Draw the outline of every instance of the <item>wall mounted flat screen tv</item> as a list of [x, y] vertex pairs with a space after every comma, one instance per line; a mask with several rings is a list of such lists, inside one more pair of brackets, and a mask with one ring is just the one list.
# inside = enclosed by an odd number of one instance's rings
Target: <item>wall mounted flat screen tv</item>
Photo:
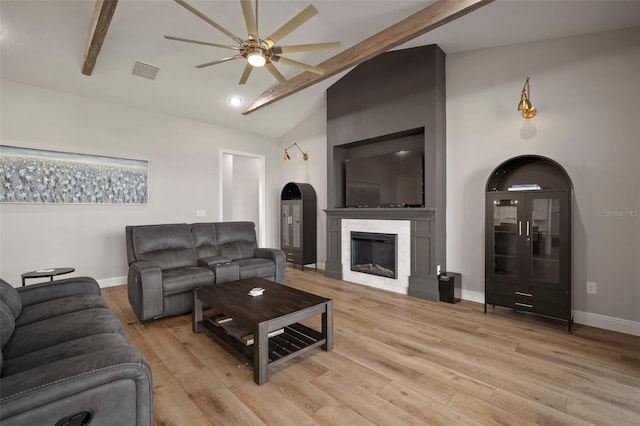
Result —
[[424, 157], [422, 149], [413, 149], [394, 152], [380, 155], [349, 159], [345, 160], [345, 207], [373, 208], [382, 207], [424, 207]]

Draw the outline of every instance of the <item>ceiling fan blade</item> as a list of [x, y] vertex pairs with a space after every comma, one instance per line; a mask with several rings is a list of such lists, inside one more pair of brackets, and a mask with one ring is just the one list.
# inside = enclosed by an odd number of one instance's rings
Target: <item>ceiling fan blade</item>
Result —
[[335, 49], [340, 47], [340, 42], [329, 42], [325, 43], [305, 44], [298, 45], [280, 46], [274, 46], [271, 50], [276, 54], [281, 54], [301, 52], [321, 50], [331, 49]]
[[185, 42], [204, 45], [209, 46], [224, 48], [236, 50], [240, 50], [240, 47], [236, 46], [231, 46], [220, 44], [201, 41], [176, 37], [172, 36], [164, 35], [164, 38], [170, 40]]
[[199, 11], [188, 4], [183, 0], [175, 0], [175, 2], [182, 6], [214, 27], [235, 41], [240, 43], [244, 41], [238, 37], [234, 34], [211, 19]]
[[306, 64], [290, 59], [284, 57], [276, 56], [272, 56], [271, 60], [291, 66], [320, 75], [324, 73], [324, 69], [319, 67], [313, 66]]
[[258, 32], [257, 28], [256, 19], [253, 12], [252, 1], [250, 0], [240, 0], [241, 2], [242, 10], [248, 34], [250, 39], [257, 40], [258, 38]]
[[310, 5], [282, 26], [266, 39], [265, 40], [271, 47], [277, 43], [281, 39], [296, 29], [312, 17], [316, 15], [319, 11], [312, 5]]
[[283, 83], [287, 81], [284, 77], [276, 68], [271, 62], [269, 62], [265, 64], [265, 68], [281, 83]]
[[248, 63], [247, 63], [244, 70], [242, 75], [238, 84], [240, 84], [241, 85], [246, 83], [251, 72], [253, 68], [253, 66]]
[[233, 56], [224, 58], [210, 62], [202, 64], [196, 66], [196, 68], [202, 68], [218, 64], [237, 59], [242, 58], [242, 55], [235, 55]]

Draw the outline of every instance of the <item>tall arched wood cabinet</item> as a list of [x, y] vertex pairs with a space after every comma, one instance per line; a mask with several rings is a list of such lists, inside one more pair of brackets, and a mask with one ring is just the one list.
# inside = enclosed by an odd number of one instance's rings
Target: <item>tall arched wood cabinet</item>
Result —
[[285, 185], [281, 193], [281, 249], [285, 252], [287, 261], [304, 270], [304, 265], [316, 264], [317, 260], [317, 203], [315, 190], [311, 185], [304, 183], [296, 183], [290, 182]]
[[556, 162], [542, 156], [526, 155], [513, 158], [498, 166], [489, 177], [486, 188], [485, 277], [485, 314], [489, 305], [496, 305], [568, 321], [568, 329], [571, 333], [572, 314], [571, 301], [571, 217], [572, 183], [566, 171]]

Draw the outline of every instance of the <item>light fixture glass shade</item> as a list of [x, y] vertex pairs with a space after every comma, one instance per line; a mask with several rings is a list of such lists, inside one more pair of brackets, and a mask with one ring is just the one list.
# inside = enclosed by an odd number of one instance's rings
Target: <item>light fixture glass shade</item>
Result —
[[261, 67], [265, 65], [266, 61], [266, 59], [260, 49], [256, 49], [256, 51], [249, 53], [247, 57], [247, 60], [249, 64], [255, 67]]

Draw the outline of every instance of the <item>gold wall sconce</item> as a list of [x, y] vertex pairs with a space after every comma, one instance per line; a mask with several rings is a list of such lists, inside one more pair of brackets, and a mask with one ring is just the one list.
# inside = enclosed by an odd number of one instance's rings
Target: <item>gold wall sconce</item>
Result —
[[291, 160], [288, 150], [295, 146], [302, 154], [304, 162], [305, 161], [309, 160], [307, 159], [309, 158], [307, 153], [303, 151], [302, 150], [297, 144], [298, 143], [293, 143], [293, 144], [286, 148], [285, 147], [284, 154], [284, 160]]
[[522, 116], [528, 119], [533, 117], [537, 114], [537, 109], [533, 106], [530, 100], [530, 96], [529, 91], [530, 90], [529, 83], [530, 78], [527, 77], [521, 93], [521, 99], [518, 105], [517, 111], [522, 111]]

